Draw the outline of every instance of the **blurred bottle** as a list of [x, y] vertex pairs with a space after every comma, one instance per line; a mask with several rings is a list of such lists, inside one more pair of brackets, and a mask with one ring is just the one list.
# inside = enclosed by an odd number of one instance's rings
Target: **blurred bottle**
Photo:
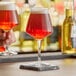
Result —
[[[73, 10], [73, 18], [72, 16], [73, 21], [73, 25], [71, 29], [71, 36], [72, 48], [76, 51], [76, 14], [75, 5], [75, 1], [73, 0], [73, 8], [72, 6]], [[76, 52], [75, 52], [75, 53], [76, 53]]]
[[73, 15], [73, 7], [72, 9], [73, 5], [73, 1], [71, 0], [67, 1], [69, 0], [66, 0], [65, 2], [66, 10], [65, 8], [66, 16], [63, 24], [62, 31], [62, 53], [65, 54], [71, 54], [75, 53], [75, 49], [72, 48], [71, 34], [71, 29], [73, 25], [73, 17], [72, 19]]
[[18, 14], [21, 14], [22, 12], [22, 11], [24, 4], [25, 0], [15, 0], [17, 8]]
[[32, 5], [29, 4], [29, 0], [25, 0], [24, 4], [21, 9], [20, 16], [19, 14], [20, 20], [20, 35], [19, 39], [20, 43], [20, 47], [19, 45], [21, 51], [19, 52], [26, 52], [33, 51], [33, 47], [34, 43], [33, 44], [34, 40], [34, 39], [24, 31], [27, 31], [25, 30], [27, 25], [30, 14], [30, 6]]
[[[76, 19], [75, 21], [74, 19], [73, 24], [71, 31], [71, 36], [72, 48], [76, 50]], [[76, 53], [76, 52], [75, 51], [75, 53]]]
[[60, 50], [59, 47], [59, 14], [57, 10], [56, 9], [55, 4], [55, 0], [51, 0], [50, 2], [51, 6], [50, 4], [49, 12], [51, 17], [53, 28], [53, 33], [48, 37], [47, 38], [48, 47], [46, 48], [49, 50], [56, 51]]

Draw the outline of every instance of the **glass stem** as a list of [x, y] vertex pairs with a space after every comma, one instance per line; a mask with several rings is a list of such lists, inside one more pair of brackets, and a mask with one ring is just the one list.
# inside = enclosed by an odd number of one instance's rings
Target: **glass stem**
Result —
[[41, 64], [41, 40], [37, 40], [38, 48], [38, 65]]

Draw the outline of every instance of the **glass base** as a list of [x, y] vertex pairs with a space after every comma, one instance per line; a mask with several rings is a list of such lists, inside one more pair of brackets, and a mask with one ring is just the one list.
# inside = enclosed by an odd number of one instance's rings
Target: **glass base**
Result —
[[25, 69], [37, 71], [41, 71], [54, 70], [58, 70], [60, 68], [57, 66], [52, 66], [46, 63], [32, 63], [32, 64], [20, 65], [20, 69]]

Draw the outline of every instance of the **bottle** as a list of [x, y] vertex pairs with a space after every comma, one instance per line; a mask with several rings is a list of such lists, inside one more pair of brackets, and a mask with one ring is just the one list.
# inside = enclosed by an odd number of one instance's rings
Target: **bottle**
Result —
[[[72, 48], [76, 51], [76, 12], [74, 6], [75, 6], [74, 2], [75, 4], [74, 0], [73, 1], [73, 25], [71, 31], [71, 38], [72, 44]], [[75, 53], [76, 53], [76, 52], [75, 52]]]
[[72, 1], [68, 1], [68, 0], [66, 2], [66, 8], [65, 12], [66, 10], [66, 15], [65, 19], [63, 23], [62, 30], [62, 53], [65, 54], [71, 54], [75, 53], [75, 49], [72, 48], [72, 44], [71, 35], [71, 29], [73, 25], [73, 17], [72, 19], [73, 14], [73, 10], [71, 6], [73, 6], [73, 5]]
[[49, 36], [47, 37], [47, 41], [48, 45], [47, 50], [49, 50], [50, 52], [50, 50], [54, 51], [58, 51], [59, 49], [59, 39], [58, 41], [59, 37], [58, 39], [59, 33], [59, 14], [55, 7], [55, 0], [51, 0], [51, 5], [49, 9], [49, 11], [52, 23], [53, 29], [53, 33]]
[[24, 6], [23, 6], [21, 10], [23, 12], [20, 14], [21, 20], [20, 19], [21, 23], [21, 27], [20, 30], [21, 32], [25, 32], [25, 31], [28, 21], [30, 14], [30, 7], [28, 1], [29, 0], [25, 0]]
[[73, 48], [76, 50], [76, 21], [74, 19], [73, 24], [71, 31], [71, 35], [72, 47]]

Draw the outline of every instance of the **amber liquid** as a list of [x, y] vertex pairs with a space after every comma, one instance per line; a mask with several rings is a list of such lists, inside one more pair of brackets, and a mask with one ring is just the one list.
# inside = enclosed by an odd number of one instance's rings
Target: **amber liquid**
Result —
[[48, 29], [49, 27], [47, 29], [47, 26], [51, 26], [51, 22], [50, 19], [49, 14], [41, 14], [35, 13], [31, 13], [30, 17], [29, 18], [26, 30], [26, 32], [36, 39], [42, 39], [47, 36], [51, 34], [53, 32], [51, 28], [50, 30]]

